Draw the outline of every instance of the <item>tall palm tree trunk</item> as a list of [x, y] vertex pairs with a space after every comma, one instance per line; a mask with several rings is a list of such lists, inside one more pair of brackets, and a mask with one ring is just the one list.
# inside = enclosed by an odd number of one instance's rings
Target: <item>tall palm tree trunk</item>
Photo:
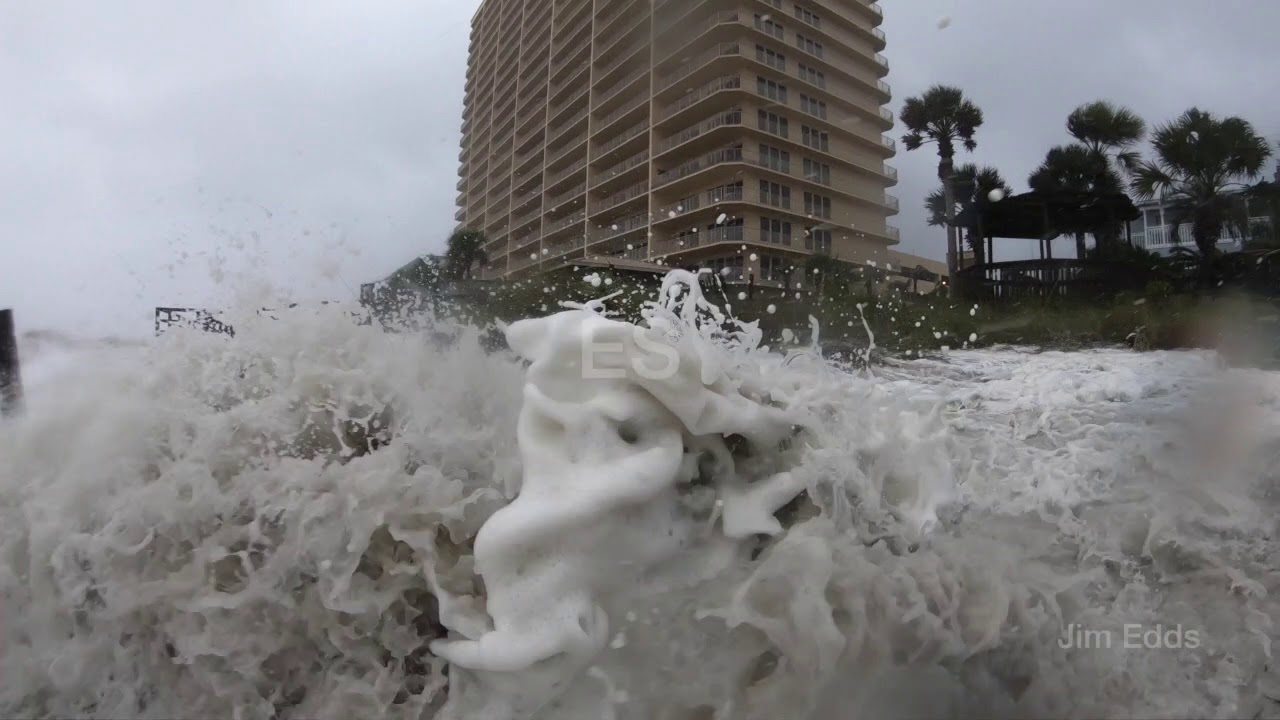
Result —
[[943, 184], [944, 204], [947, 238], [948, 297], [955, 297], [958, 278], [958, 266], [956, 232], [954, 225], [954, 197], [953, 178], [954, 170], [952, 157], [944, 154], [939, 161], [939, 177]]

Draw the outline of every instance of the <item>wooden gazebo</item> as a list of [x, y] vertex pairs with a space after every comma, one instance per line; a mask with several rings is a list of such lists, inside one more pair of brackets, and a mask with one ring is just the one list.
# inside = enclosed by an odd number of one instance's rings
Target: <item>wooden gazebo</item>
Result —
[[[960, 270], [957, 275], [959, 288], [967, 294], [990, 298], [1006, 299], [1028, 295], [1044, 295], [1119, 289], [1133, 282], [1112, 262], [1081, 257], [1054, 259], [1052, 241], [1060, 236], [1094, 232], [1101, 228], [1122, 225], [1124, 242], [1131, 242], [1130, 223], [1140, 217], [1140, 211], [1125, 194], [1102, 195], [1062, 192], [1055, 193], [1029, 192], [995, 201], [983, 198], [957, 215], [955, 225], [978, 240], [973, 264]], [[1039, 259], [993, 262], [995, 237], [1039, 241]]]

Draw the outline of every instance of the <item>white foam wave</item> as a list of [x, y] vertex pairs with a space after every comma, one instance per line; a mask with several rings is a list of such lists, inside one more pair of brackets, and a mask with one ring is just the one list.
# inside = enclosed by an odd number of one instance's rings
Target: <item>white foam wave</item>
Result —
[[[760, 349], [758, 332], [722, 318], [687, 275], [672, 274], [641, 329], [613, 321], [594, 304], [508, 328], [513, 354], [483, 352], [478, 330], [449, 327], [450, 343], [353, 325], [341, 306], [277, 320], [236, 319], [236, 339], [178, 332], [110, 363], [77, 364], [0, 434], [0, 713], [26, 717], [256, 717], [815, 718], [874, 717], [1231, 716], [1273, 713], [1276, 678], [1269, 664], [1275, 606], [1276, 460], [1280, 460], [1280, 383], [1274, 373], [1223, 371], [1204, 354], [958, 352], [851, 375], [803, 348], [783, 355]], [[1200, 647], [1150, 651], [1120, 646], [1125, 624], [1199, 630]], [[1071, 626], [1116, 633], [1112, 648], [1064, 650], [1057, 642]], [[582, 348], [588, 339], [619, 344], [595, 356], [612, 377], [584, 377]]]

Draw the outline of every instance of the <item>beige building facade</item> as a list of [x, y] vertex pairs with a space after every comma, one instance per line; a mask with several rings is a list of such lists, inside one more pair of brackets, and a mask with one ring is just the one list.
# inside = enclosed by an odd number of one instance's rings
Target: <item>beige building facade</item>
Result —
[[718, 269], [730, 280], [775, 286], [792, 283], [792, 273], [815, 253], [859, 263], [886, 261], [899, 232], [885, 221], [898, 211], [898, 200], [885, 191], [896, 183], [896, 171], [885, 163], [894, 155], [893, 116], [884, 106], [890, 98], [879, 5], [862, 0], [487, 0], [473, 19], [464, 111], [457, 221], [488, 236], [486, 277], [520, 276], [559, 267], [576, 258], [612, 256]]

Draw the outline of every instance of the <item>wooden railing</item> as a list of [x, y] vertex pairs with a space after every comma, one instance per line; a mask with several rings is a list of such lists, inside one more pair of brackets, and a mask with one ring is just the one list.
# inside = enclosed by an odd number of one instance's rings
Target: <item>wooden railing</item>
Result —
[[1010, 301], [1032, 297], [1067, 296], [1085, 297], [1101, 293], [1109, 293], [1140, 288], [1145, 279], [1136, 277], [1130, 265], [1097, 260], [1060, 259], [1043, 259], [989, 263], [971, 266], [958, 271], [959, 288], [967, 295], [990, 300]]

